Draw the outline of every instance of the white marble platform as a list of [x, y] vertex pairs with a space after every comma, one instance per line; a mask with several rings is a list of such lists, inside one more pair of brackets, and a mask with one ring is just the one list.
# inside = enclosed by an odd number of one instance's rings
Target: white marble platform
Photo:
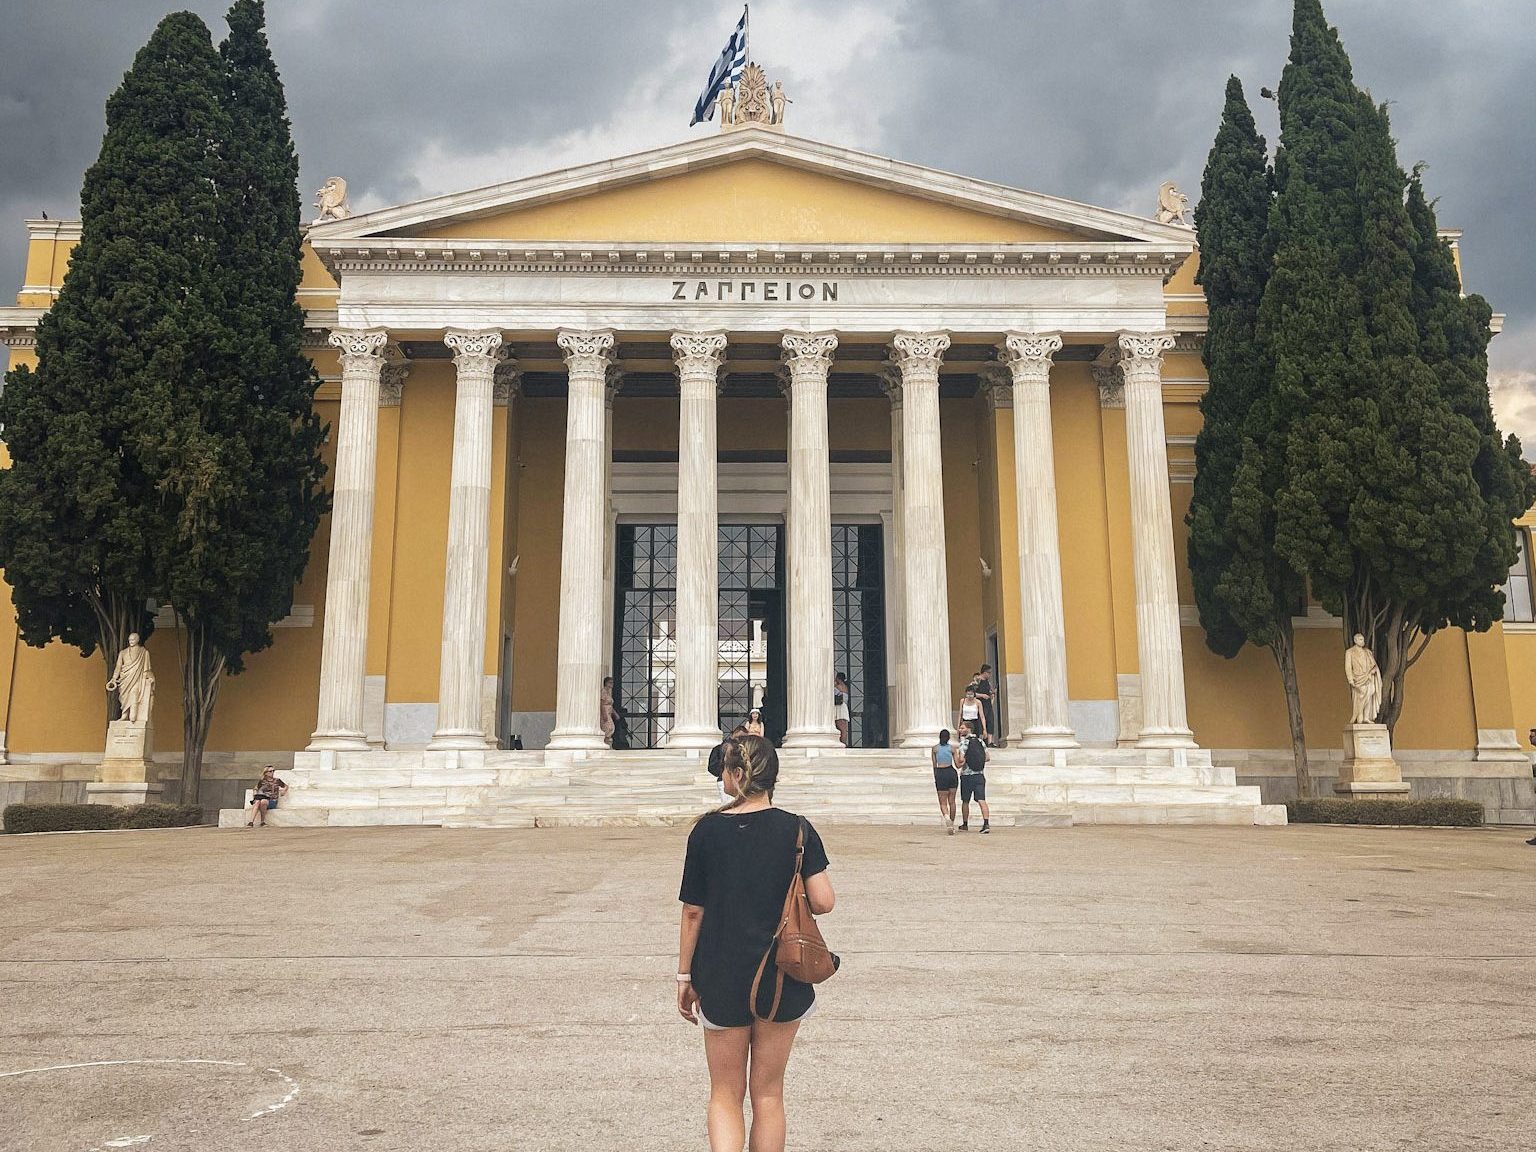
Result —
[[[714, 780], [705, 772], [705, 757], [695, 751], [368, 751], [300, 752], [284, 778], [291, 788], [268, 822], [280, 826], [348, 826], [398, 824], [507, 827], [681, 824], [719, 801]], [[1213, 765], [1209, 753], [1198, 749], [1080, 749], [1067, 750], [995, 749], [987, 766], [988, 796], [995, 825], [1065, 826], [1072, 824], [1284, 824], [1284, 807], [1261, 804], [1257, 787], [1237, 785], [1234, 769]], [[777, 803], [827, 823], [907, 825], [937, 822], [937, 806], [926, 752], [907, 750], [782, 750]], [[235, 809], [220, 812], [220, 827], [243, 827], [247, 814]]]

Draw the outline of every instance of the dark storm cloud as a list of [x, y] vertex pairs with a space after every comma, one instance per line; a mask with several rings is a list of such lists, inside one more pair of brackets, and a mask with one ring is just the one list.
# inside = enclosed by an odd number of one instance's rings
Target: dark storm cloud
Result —
[[[1240, 75], [1273, 143], [1274, 108], [1258, 99], [1258, 88], [1276, 85], [1288, 48], [1290, 0], [1079, 0], [1075, 3], [962, 0], [761, 0], [754, 7], [754, 53], [795, 96], [790, 126], [839, 143], [1110, 207], [1148, 213], [1159, 181], [1172, 178], [1194, 196], [1229, 72]], [[705, 72], [740, 9], [728, 0], [563, 3], [498, 0], [268, 0], [271, 39], [286, 81], [307, 193], [328, 173], [346, 175], [356, 200], [369, 207], [503, 178], [686, 137], [688, 113]], [[1536, 262], [1528, 258], [1527, 224], [1536, 200], [1536, 96], [1528, 67], [1536, 55], [1536, 27], [1526, 0], [1332, 0], [1325, 5], [1353, 58], [1357, 80], [1390, 102], [1403, 164], [1424, 160], [1443, 224], [1467, 229], [1463, 250], [1468, 282], [1510, 318], [1493, 356], [1507, 382], [1536, 367]], [[81, 175], [99, 147], [104, 101], [168, 5], [160, 0], [58, 0], [10, 5], [0, 49], [0, 285], [20, 283], [23, 217], [75, 213]], [[225, 4], [192, 3], [221, 39]]]

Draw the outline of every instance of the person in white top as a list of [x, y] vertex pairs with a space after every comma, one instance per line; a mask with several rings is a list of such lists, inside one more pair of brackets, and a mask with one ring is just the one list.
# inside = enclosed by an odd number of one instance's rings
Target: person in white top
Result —
[[972, 733], [978, 732], [985, 743], [990, 741], [990, 735], [987, 728], [985, 711], [974, 690], [968, 687], [960, 703], [959, 714], [962, 724], [968, 726]]
[[850, 700], [850, 689], [845, 673], [837, 672], [834, 677], [834, 693], [835, 721], [842, 746], [850, 746], [850, 725], [851, 721]]

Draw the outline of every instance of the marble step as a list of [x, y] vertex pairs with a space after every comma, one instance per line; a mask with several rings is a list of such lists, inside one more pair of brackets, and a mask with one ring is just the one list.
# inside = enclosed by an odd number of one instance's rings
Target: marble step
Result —
[[[697, 811], [637, 811], [565, 809], [512, 805], [482, 805], [476, 806], [282, 809], [267, 816], [274, 827], [350, 827], [413, 824], [448, 827], [489, 827], [493, 828], [686, 826], [696, 817]], [[1206, 805], [1141, 803], [1128, 805], [1030, 805], [1011, 810], [1000, 805], [993, 807], [993, 827], [1070, 827], [1075, 824], [1216, 825], [1284, 825], [1285, 807], [1270, 805]], [[943, 829], [934, 810], [894, 812], [869, 811], [844, 813], [807, 808], [808, 817], [828, 824], [932, 827], [937, 835]], [[220, 812], [220, 828], [244, 828], [245, 816], [239, 809]]]

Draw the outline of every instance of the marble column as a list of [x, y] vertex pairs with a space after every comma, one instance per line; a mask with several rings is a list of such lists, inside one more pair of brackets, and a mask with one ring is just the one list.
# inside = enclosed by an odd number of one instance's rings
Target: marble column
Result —
[[892, 342], [892, 360], [900, 372], [903, 416], [903, 582], [907, 644], [907, 690], [904, 694], [905, 727], [904, 747], [926, 747], [936, 743], [938, 730], [950, 726], [952, 714], [948, 603], [943, 505], [942, 454], [938, 393], [940, 361], [951, 340], [945, 333], [897, 333]]
[[882, 371], [882, 384], [891, 404], [890, 420], [892, 509], [889, 534], [884, 542], [889, 557], [886, 608], [891, 620], [889, 658], [888, 743], [896, 747], [905, 732], [907, 680], [907, 647], [904, 567], [905, 563], [904, 535], [903, 410], [899, 370], [888, 364]]
[[1009, 741], [1027, 747], [1072, 748], [1078, 745], [1069, 717], [1066, 653], [1052, 435], [1049, 378], [1052, 357], [1063, 346], [1060, 334], [1009, 333], [998, 352], [1011, 374], [1022, 640], [1024, 660], [1020, 675], [1024, 698], [1023, 731], [1009, 734]]
[[721, 739], [718, 717], [718, 591], [717, 454], [716, 404], [726, 341], [724, 333], [675, 333], [670, 340], [678, 370], [681, 388], [678, 484], [678, 535], [674, 721], [666, 745], [675, 748], [709, 748]]
[[1175, 344], [1171, 333], [1121, 333], [1118, 340], [1126, 416], [1137, 616], [1137, 634], [1143, 716], [1138, 747], [1194, 747], [1187, 719], [1161, 378], [1162, 355]]
[[342, 395], [338, 432], [323, 631], [317, 727], [308, 746], [310, 750], [367, 750], [364, 728], [364, 701], [380, 383], [387, 332], [382, 329], [340, 329], [330, 333], [329, 342], [341, 351]]
[[495, 330], [470, 331], [450, 329], [443, 336], [456, 365], [456, 391], [441, 649], [438, 725], [428, 748], [441, 749], [485, 749], [488, 745], [481, 708], [481, 686], [485, 662], [494, 374], [501, 357], [502, 334]]
[[790, 333], [782, 337], [790, 400], [788, 550], [789, 611], [788, 630], [788, 728], [782, 745], [787, 748], [840, 747], [831, 692], [834, 673], [829, 441], [827, 401], [829, 373], [838, 338], [830, 333]]
[[569, 379], [566, 433], [555, 726], [548, 745], [552, 748], [601, 748], [604, 744], [600, 721], [600, 699], [602, 672], [604, 552], [608, 447], [607, 380], [616, 340], [612, 331], [560, 331], [556, 341], [565, 354]]

